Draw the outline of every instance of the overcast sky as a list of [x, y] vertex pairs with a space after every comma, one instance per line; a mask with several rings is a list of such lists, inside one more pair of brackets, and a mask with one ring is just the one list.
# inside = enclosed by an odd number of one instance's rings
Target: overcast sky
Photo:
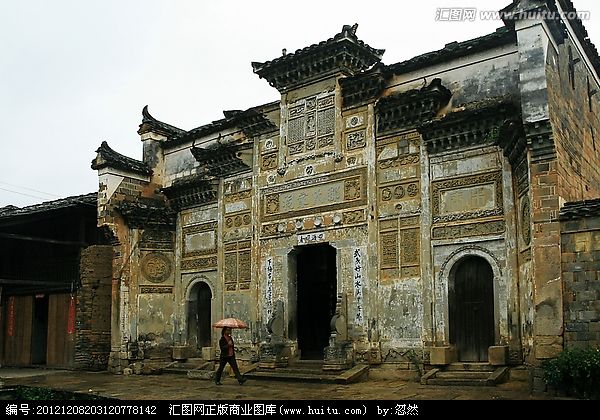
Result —
[[[289, 52], [332, 37], [346, 24], [359, 23], [357, 36], [373, 47], [387, 49], [382, 62], [390, 64], [441, 48], [448, 42], [466, 40], [494, 31], [503, 22], [490, 20], [451, 22], [436, 21], [436, 9], [444, 7], [478, 7], [478, 11], [503, 9], [511, 0], [492, 0], [352, 1], [304, 0], [300, 2], [282, 1], [103, 0], [99, 1], [69, 0], [0, 0], [0, 119], [2, 130], [0, 156], [0, 207], [9, 204], [21, 206], [97, 190], [97, 173], [89, 168], [96, 149], [104, 139], [118, 152], [141, 160], [142, 145], [136, 132], [141, 121], [141, 109], [147, 104], [152, 115], [158, 119], [187, 130], [220, 118], [223, 110], [242, 109], [279, 99], [279, 93], [252, 72], [250, 61], [265, 61], [280, 56], [284, 47]], [[584, 22], [593, 42], [600, 47], [600, 7], [595, 0], [574, 0], [576, 9], [590, 11], [590, 19]]]

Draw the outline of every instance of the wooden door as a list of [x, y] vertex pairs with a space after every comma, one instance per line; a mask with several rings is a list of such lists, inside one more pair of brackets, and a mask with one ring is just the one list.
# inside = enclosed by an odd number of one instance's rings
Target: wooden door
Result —
[[31, 364], [31, 349], [32, 339], [34, 296], [9, 296], [5, 302], [4, 311], [5, 328], [4, 329], [4, 364], [11, 366], [26, 366]]
[[468, 257], [461, 261], [455, 271], [454, 278], [454, 287], [450, 291], [449, 301], [450, 305], [450, 330], [451, 340], [457, 348], [459, 360], [476, 362], [488, 360], [488, 347], [494, 344], [494, 308], [493, 285], [493, 270], [487, 261], [480, 257]]

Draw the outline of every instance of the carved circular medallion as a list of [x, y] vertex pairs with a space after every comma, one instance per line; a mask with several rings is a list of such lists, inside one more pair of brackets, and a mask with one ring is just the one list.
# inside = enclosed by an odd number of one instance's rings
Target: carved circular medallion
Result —
[[418, 191], [417, 185], [415, 184], [409, 184], [407, 188], [407, 194], [411, 197], [413, 197], [417, 195]]
[[155, 252], [147, 254], [142, 260], [141, 266], [144, 277], [151, 282], [156, 283], [162, 283], [171, 275], [171, 262], [164, 254]]
[[400, 199], [404, 197], [405, 193], [404, 187], [400, 185], [394, 188], [394, 196], [396, 199]]
[[391, 188], [384, 188], [381, 193], [383, 202], [384, 201], [387, 201], [391, 199], [392, 193], [390, 189]]
[[235, 227], [240, 227], [242, 224], [242, 216], [240, 215], [236, 215], [234, 219], [234, 223]]
[[229, 217], [225, 219], [225, 223], [227, 228], [231, 228], [233, 225], [233, 219], [230, 217]]
[[245, 214], [243, 217], [243, 224], [246, 225], [250, 225], [251, 223], [251, 216], [249, 214]]
[[314, 166], [312, 165], [307, 165], [305, 168], [305, 174], [308, 175], [312, 175], [314, 172]]
[[522, 204], [521, 215], [522, 224], [521, 228], [522, 236], [525, 245], [529, 245], [531, 240], [531, 220], [529, 198], [525, 197]]
[[359, 118], [357, 116], [353, 116], [350, 121], [350, 126], [352, 127], [356, 127], [359, 123]]

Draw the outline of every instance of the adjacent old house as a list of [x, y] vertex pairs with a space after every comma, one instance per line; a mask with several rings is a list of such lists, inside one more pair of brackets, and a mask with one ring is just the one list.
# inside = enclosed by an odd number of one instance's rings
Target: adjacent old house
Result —
[[269, 61], [252, 63], [253, 71], [281, 93], [281, 100], [242, 111], [225, 111], [223, 119], [186, 131], [155, 119], [145, 106], [139, 132], [143, 146], [143, 162], [122, 156], [103, 142], [92, 165], [99, 175], [98, 222], [114, 234], [111, 370], [120, 371], [134, 361], [169, 357], [173, 348], [209, 358], [220, 334], [210, 326], [225, 315], [245, 319], [251, 328], [238, 334], [238, 357], [274, 367], [296, 359], [321, 359], [327, 369], [336, 369], [359, 363], [408, 365], [415, 353], [424, 364], [443, 366], [454, 361], [533, 366], [561, 351], [565, 341], [565, 295], [560, 281], [568, 267], [561, 268], [561, 226], [558, 215], [564, 203], [600, 197], [599, 106], [600, 59], [570, 1], [516, 1], [503, 10], [506, 25], [495, 32], [393, 64], [382, 64], [383, 51], [358, 39], [357, 26], [346, 26], [331, 38]]
[[4, 366], [32, 366], [65, 367], [87, 369], [106, 369], [110, 347], [110, 308], [112, 249], [103, 231], [97, 228], [97, 192], [47, 202], [22, 208], [8, 206], [0, 208], [0, 282], [1, 304], [0, 363]]

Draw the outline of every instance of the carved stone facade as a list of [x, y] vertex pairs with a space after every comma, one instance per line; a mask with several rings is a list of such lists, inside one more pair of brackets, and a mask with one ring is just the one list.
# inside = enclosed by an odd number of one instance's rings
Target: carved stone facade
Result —
[[[227, 111], [223, 119], [186, 132], [153, 119], [146, 110], [140, 132], [145, 149], [160, 150], [157, 166], [131, 165], [130, 177], [143, 185], [141, 195], [173, 211], [173, 221], [144, 226], [142, 217], [133, 226], [125, 219], [99, 219], [116, 231], [120, 242], [119, 303], [113, 314], [114, 354], [128, 341], [143, 341], [146, 346], [187, 345], [190, 329], [201, 328], [201, 312], [210, 326], [221, 315], [245, 319], [251, 327], [237, 335], [240, 354], [272, 360], [275, 355], [267, 326], [272, 319], [275, 301], [281, 303], [277, 312], [277, 359], [311, 357], [378, 363], [406, 363], [405, 353], [428, 355], [432, 347], [461, 346], [461, 330], [480, 329], [489, 340], [478, 342], [478, 360], [459, 354], [460, 361], [486, 361], [489, 346], [506, 346], [512, 364], [543, 359], [535, 350], [552, 348], [559, 335], [535, 336], [534, 322], [544, 316], [534, 284], [548, 262], [540, 258], [558, 232], [548, 221], [558, 214], [557, 179], [552, 171], [558, 165], [549, 148], [539, 142], [552, 142], [553, 124], [527, 122], [533, 107], [548, 110], [521, 80], [532, 71], [520, 58], [548, 52], [546, 48], [523, 40], [544, 38], [549, 44], [548, 34], [509, 26], [487, 36], [449, 46], [440, 51], [388, 66], [379, 63], [384, 50], [375, 49], [356, 38], [356, 26], [346, 26], [333, 38], [264, 63], [253, 63], [254, 71], [282, 93], [280, 101], [242, 111]], [[472, 304], [463, 293], [473, 271], [490, 291], [484, 300], [492, 315], [488, 324], [481, 324], [474, 312], [467, 316], [460, 309]], [[156, 307], [162, 307], [159, 319], [169, 319], [161, 331], [142, 331], [143, 322]], [[113, 196], [101, 202], [102, 209], [111, 209], [121, 197]], [[216, 347], [218, 331], [209, 330], [206, 343]], [[323, 335], [308, 346], [307, 329]], [[540, 206], [550, 206], [550, 219], [540, 218]], [[166, 338], [158, 344], [148, 339], [150, 333]], [[131, 307], [142, 294], [149, 300]], [[336, 323], [335, 331], [328, 329], [336, 311]], [[454, 71], [458, 62], [467, 63], [460, 72]], [[338, 296], [345, 296], [341, 315]], [[123, 158], [113, 172], [123, 171]], [[543, 60], [538, 70], [545, 81]], [[102, 177], [107, 164], [97, 165]], [[141, 202], [137, 195], [123, 201]], [[555, 308], [562, 297], [553, 295]]]

